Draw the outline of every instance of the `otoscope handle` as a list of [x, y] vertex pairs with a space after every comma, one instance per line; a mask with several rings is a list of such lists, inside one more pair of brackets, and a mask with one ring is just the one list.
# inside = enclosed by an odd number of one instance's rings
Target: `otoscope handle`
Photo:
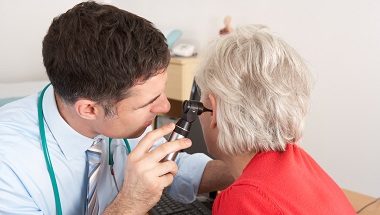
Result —
[[[212, 110], [205, 108], [202, 103], [197, 101], [191, 100], [185, 100], [183, 103], [182, 111], [182, 115], [181, 117], [176, 124], [176, 126], [173, 132], [172, 132], [168, 141], [172, 141], [183, 138], [188, 136], [191, 127], [191, 123], [196, 119], [197, 115], [201, 115], [204, 112], [212, 112]], [[177, 156], [178, 152], [174, 152], [169, 154], [160, 161], [163, 162], [168, 160], [172, 160], [174, 161]]]
[[[188, 136], [191, 125], [192, 124], [182, 119], [179, 119], [174, 130], [171, 134], [168, 141], [169, 142], [179, 139], [184, 138]], [[176, 158], [178, 154], [178, 151], [171, 153], [164, 157], [161, 161], [162, 162], [170, 160], [174, 161]]]

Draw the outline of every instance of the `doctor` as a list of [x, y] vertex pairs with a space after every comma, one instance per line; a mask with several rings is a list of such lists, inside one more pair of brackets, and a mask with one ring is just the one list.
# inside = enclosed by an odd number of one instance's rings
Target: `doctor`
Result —
[[163, 136], [174, 130], [174, 125], [170, 124], [152, 131], [150, 125], [157, 114], [166, 112], [171, 108], [164, 92], [167, 79], [166, 69], [170, 59], [168, 48], [163, 34], [148, 21], [136, 15], [109, 5], [100, 5], [94, 2], [83, 2], [54, 19], [43, 41], [43, 61], [51, 83], [41, 92], [9, 104], [0, 108], [0, 214], [84, 214], [89, 211], [87, 193], [89, 165], [86, 151], [95, 143], [100, 145], [101, 159], [97, 181], [97, 205], [100, 214], [144, 214], [157, 203], [165, 187], [170, 186], [171, 195], [179, 201], [188, 202], [194, 200], [196, 194], [225, 188], [232, 182], [232, 178], [221, 161], [213, 161], [204, 154], [189, 155], [181, 152], [175, 161], [159, 162], [169, 153], [190, 147], [192, 141], [183, 139], [165, 143]]

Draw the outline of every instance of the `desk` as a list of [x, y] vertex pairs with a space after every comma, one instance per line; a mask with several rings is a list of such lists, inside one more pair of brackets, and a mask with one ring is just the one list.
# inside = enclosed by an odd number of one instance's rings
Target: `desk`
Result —
[[[360, 210], [362, 208], [369, 203], [375, 200], [376, 198], [362, 194], [352, 191], [346, 189], [342, 189], [349, 201], [351, 203], [355, 210], [356, 211]], [[360, 215], [380, 215], [380, 200], [378, 200], [378, 201], [374, 203], [367, 207], [358, 214]], [[148, 214], [149, 213], [145, 214], [148, 215]]]
[[[369, 203], [375, 200], [376, 198], [362, 194], [352, 191], [344, 189], [342, 189], [348, 199], [356, 211], [360, 210], [362, 208]], [[371, 215], [380, 214], [380, 200], [376, 202], [367, 207], [358, 214], [360, 215]]]

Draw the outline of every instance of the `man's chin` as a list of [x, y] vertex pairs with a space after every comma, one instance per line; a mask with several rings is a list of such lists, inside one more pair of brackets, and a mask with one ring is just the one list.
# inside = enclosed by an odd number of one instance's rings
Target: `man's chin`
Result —
[[145, 132], [146, 128], [142, 128], [140, 129], [137, 131], [136, 131], [128, 136], [129, 139], [137, 138], [141, 136]]

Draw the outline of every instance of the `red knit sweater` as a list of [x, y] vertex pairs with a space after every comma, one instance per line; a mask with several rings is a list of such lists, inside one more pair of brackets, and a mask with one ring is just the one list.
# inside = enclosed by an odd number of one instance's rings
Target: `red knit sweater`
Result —
[[233, 184], [218, 195], [214, 203], [212, 211], [214, 215], [225, 215], [236, 214], [240, 215], [251, 214], [261, 214], [265, 215], [276, 214], [302, 214], [312, 215], [316, 214], [325, 215], [348, 215], [356, 213], [346, 197], [340, 188], [314, 160], [302, 149], [294, 144], [288, 144], [285, 152], [266, 152], [260, 153], [253, 157], [244, 170], [242, 174]]

